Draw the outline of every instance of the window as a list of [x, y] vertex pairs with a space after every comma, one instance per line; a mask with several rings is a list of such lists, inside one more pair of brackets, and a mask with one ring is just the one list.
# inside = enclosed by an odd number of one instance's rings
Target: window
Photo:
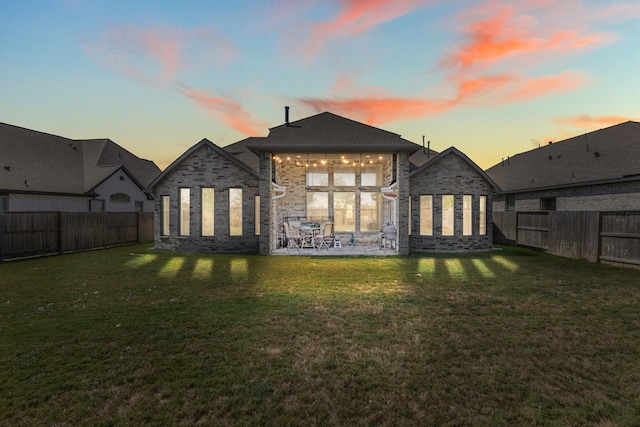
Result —
[[412, 216], [412, 197], [409, 197], [408, 202], [409, 222], [408, 231], [408, 235], [411, 236], [412, 234], [412, 225], [413, 221]]
[[101, 199], [94, 199], [90, 200], [90, 211], [93, 212], [102, 212], [105, 210], [104, 203], [105, 205], [105, 200]]
[[215, 236], [214, 223], [214, 188], [205, 187], [201, 189], [201, 218], [202, 236]]
[[242, 189], [236, 188], [230, 188], [229, 191], [229, 224], [230, 228], [229, 232], [230, 236], [241, 236], [243, 232], [242, 215], [243, 215], [242, 210], [243, 205], [242, 200]]
[[134, 205], [135, 212], [143, 212], [144, 210], [144, 202], [142, 201], [136, 201], [135, 200]]
[[556, 198], [554, 197], [545, 197], [540, 199], [540, 207], [541, 211], [555, 211], [556, 209]]
[[329, 175], [327, 166], [309, 166], [307, 170], [307, 186], [329, 186]]
[[0, 196], [0, 212], [3, 212], [8, 211], [8, 197], [6, 196]]
[[515, 194], [507, 194], [506, 197], [506, 210], [509, 211], [515, 211]]
[[124, 193], [115, 193], [110, 196], [110, 202], [123, 203], [129, 203], [131, 199], [130, 200], [130, 196]]
[[382, 164], [366, 164], [361, 167], [361, 186], [365, 187], [372, 186], [380, 186], [382, 181]]
[[318, 222], [328, 220], [329, 218], [329, 192], [306, 192], [306, 217], [308, 221], [314, 221]]
[[420, 195], [420, 235], [433, 236], [433, 196], [429, 195]]
[[260, 235], [260, 196], [255, 196], [254, 203], [254, 208], [255, 216], [254, 214], [255, 220], [255, 235]]
[[164, 195], [161, 202], [162, 203], [161, 226], [161, 235], [166, 236], [170, 235], [170, 196]]
[[487, 223], [486, 214], [486, 208], [487, 196], [480, 196], [479, 203], [479, 234], [482, 235], [486, 235], [487, 232], [486, 227]]
[[190, 188], [180, 188], [179, 191], [180, 198], [179, 223], [179, 235], [184, 236], [188, 236], [190, 233]]
[[468, 236], [472, 235], [472, 229], [473, 231], [472, 222], [473, 217], [472, 215], [473, 195], [463, 195], [463, 235]]
[[382, 205], [381, 200], [382, 198], [380, 192], [360, 192], [360, 227], [361, 231], [380, 231], [382, 227], [381, 222], [380, 223]]
[[355, 165], [348, 165], [336, 164], [335, 166], [334, 164], [333, 183], [334, 186], [356, 186], [356, 180]]
[[454, 236], [454, 214], [455, 216], [454, 207], [454, 200], [455, 200], [453, 195], [442, 195], [442, 236]]
[[339, 232], [355, 232], [355, 192], [335, 192], [334, 195], [333, 207], [334, 213], [334, 231]]

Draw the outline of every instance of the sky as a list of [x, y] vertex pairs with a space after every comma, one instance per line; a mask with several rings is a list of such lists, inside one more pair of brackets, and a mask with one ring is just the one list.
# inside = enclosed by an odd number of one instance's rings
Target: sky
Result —
[[425, 138], [437, 152], [454, 145], [485, 170], [505, 158], [546, 144], [629, 120], [640, 121], [640, 1], [562, 0], [477, 1], [437, 0], [189, 0], [124, 0], [0, 0], [0, 122], [75, 139], [109, 138], [140, 157], [153, 160], [162, 170], [203, 137], [222, 147], [250, 136], [267, 136], [269, 128], [284, 123], [284, 106], [289, 106], [291, 121], [327, 111], [393, 132], [420, 145]]

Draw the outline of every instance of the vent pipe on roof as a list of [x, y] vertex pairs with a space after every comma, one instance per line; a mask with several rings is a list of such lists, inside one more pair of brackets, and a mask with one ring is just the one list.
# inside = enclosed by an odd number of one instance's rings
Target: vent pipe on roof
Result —
[[430, 141], [427, 141], [427, 145], [425, 149], [425, 136], [423, 135], [422, 137], [423, 153], [428, 155], [427, 156], [429, 159], [430, 155]]
[[288, 127], [290, 126], [289, 119], [289, 106], [285, 106], [285, 126]]

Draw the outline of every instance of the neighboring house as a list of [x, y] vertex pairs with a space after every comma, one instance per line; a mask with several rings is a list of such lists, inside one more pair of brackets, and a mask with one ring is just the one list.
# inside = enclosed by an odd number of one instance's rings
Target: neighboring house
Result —
[[287, 108], [284, 124], [270, 129], [269, 136], [249, 138], [222, 148], [205, 139], [189, 149], [156, 178], [149, 188], [155, 198], [157, 217], [154, 245], [159, 249], [217, 252], [245, 251], [269, 255], [284, 244], [283, 224], [288, 221], [333, 221], [335, 234], [345, 241], [352, 238], [359, 244], [380, 244], [382, 227], [391, 224], [397, 228], [396, 252], [400, 254], [422, 251], [460, 251], [489, 250], [491, 246], [490, 219], [485, 207], [491, 206], [495, 184], [469, 159], [453, 147], [440, 154], [403, 139], [399, 135], [326, 112], [289, 123]]
[[495, 212], [509, 211], [528, 212], [553, 211], [623, 211], [640, 210], [640, 123], [630, 121], [547, 145], [510, 157], [487, 170], [487, 174], [500, 186], [501, 192], [494, 201], [493, 208]]
[[0, 123], [0, 211], [24, 212], [47, 211], [83, 212], [90, 211], [125, 212], [153, 211], [153, 202], [145, 187], [159, 174], [160, 170], [152, 161], [141, 159], [108, 139], [74, 140], [6, 124]]
[[640, 234], [637, 229], [640, 222], [640, 123], [630, 121], [547, 145], [506, 159], [485, 171], [503, 189], [493, 202], [494, 239], [497, 243], [514, 244], [539, 248], [558, 255], [586, 259], [594, 262], [603, 261], [631, 265], [640, 265]]

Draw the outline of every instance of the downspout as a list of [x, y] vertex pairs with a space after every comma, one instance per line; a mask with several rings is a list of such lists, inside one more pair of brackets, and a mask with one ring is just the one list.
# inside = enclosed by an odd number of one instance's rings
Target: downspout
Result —
[[[389, 186], [385, 187], [381, 187], [380, 190], [382, 197], [386, 200], [393, 201], [393, 213], [392, 218], [394, 227], [397, 227], [397, 195], [395, 192], [397, 189], [398, 185], [397, 181]], [[386, 195], [390, 193], [392, 196]]]
[[271, 182], [271, 186], [272, 190], [275, 194], [271, 196], [271, 200], [275, 200], [284, 197], [286, 194], [287, 187], [285, 186], [281, 186], [273, 182]]

